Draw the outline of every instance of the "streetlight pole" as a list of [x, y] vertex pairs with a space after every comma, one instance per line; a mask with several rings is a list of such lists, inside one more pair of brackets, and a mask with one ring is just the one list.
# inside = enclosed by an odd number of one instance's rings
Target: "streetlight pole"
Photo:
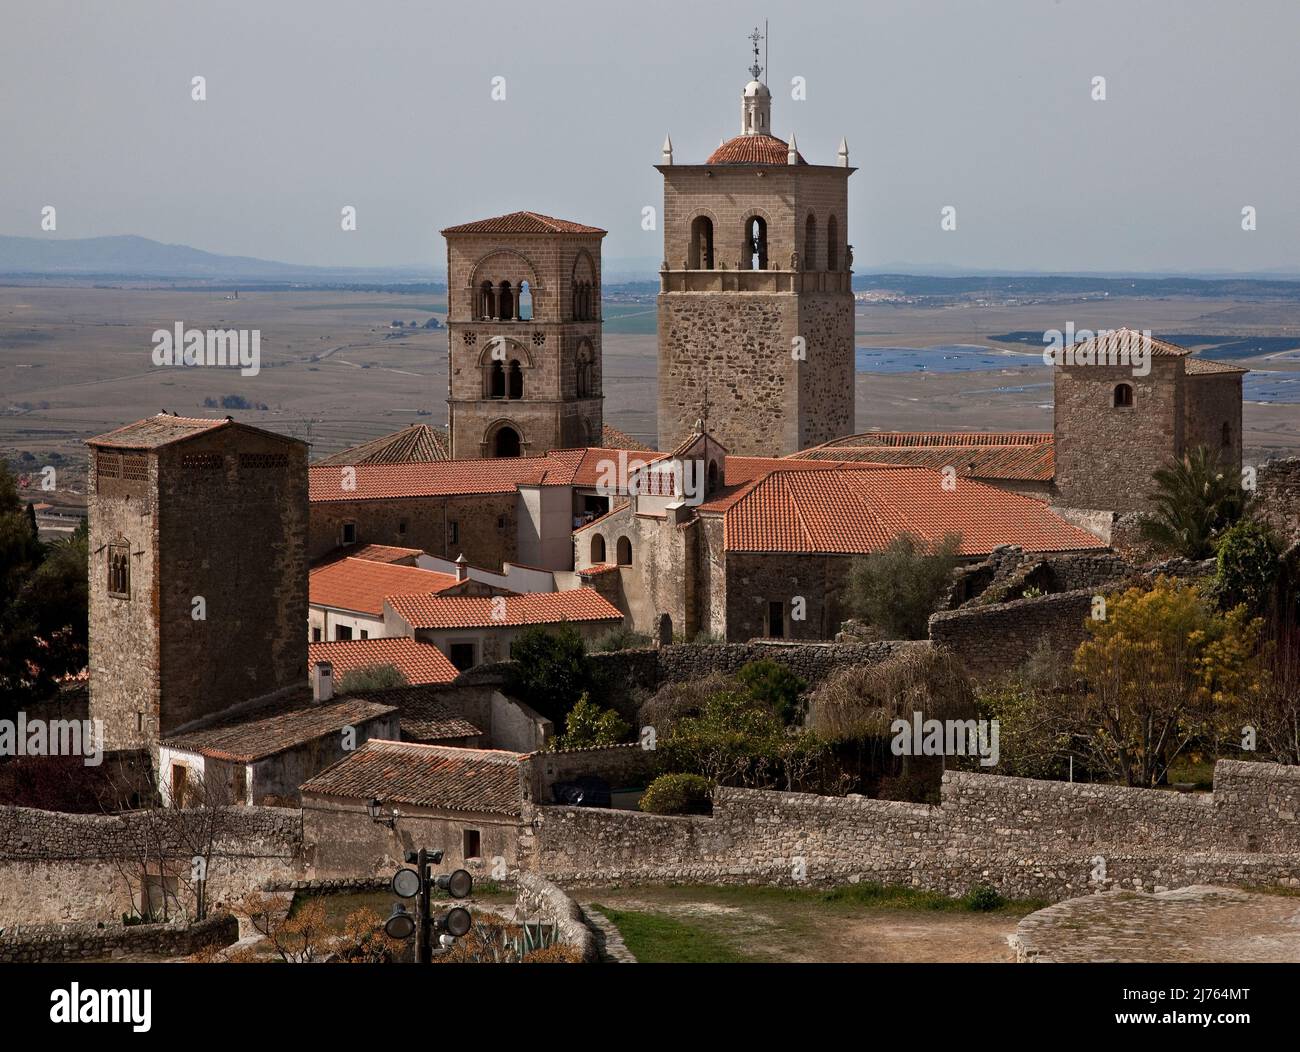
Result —
[[424, 964], [431, 963], [431, 931], [430, 902], [428, 871], [428, 850], [421, 847], [417, 853], [417, 867], [420, 878], [420, 890], [418, 895], [416, 959], [417, 963]]

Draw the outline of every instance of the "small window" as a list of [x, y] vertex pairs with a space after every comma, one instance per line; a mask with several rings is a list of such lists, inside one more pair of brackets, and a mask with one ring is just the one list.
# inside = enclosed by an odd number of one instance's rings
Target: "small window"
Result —
[[143, 711], [137, 711], [137, 732], [142, 733], [144, 729]]
[[1133, 386], [1129, 384], [1118, 384], [1114, 389], [1113, 405], [1117, 408], [1129, 408], [1133, 406], [1134, 402]]
[[312, 630], [312, 642], [322, 642], [322, 629], [318, 627], [314, 627]]
[[1225, 448], [1232, 446], [1232, 430], [1230, 424], [1226, 422], [1222, 425], [1221, 438], [1221, 445]]
[[459, 524], [457, 520], [450, 520], [448, 523], [448, 535], [449, 543], [454, 545], [459, 543]]
[[448, 657], [454, 667], [460, 671], [465, 671], [473, 667], [475, 663], [475, 645], [471, 643], [454, 643], [450, 645]]
[[107, 589], [110, 595], [126, 599], [130, 599], [130, 545], [123, 543], [112, 543], [107, 548]]
[[768, 638], [780, 639], [785, 637], [784, 612], [785, 608], [784, 603], [777, 601], [768, 602], [768, 621], [767, 632]]
[[356, 543], [356, 524], [352, 522], [343, 523], [341, 533], [342, 539], [341, 544], [348, 545]]
[[364, 640], [369, 638], [369, 634], [368, 630], [360, 630], [360, 638]]
[[480, 831], [466, 828], [463, 832], [463, 860], [477, 859], [481, 857], [481, 836]]
[[407, 532], [407, 520], [403, 519], [398, 522], [398, 536], [404, 536]]
[[499, 516], [497, 522], [497, 528], [500, 530], [505, 530], [507, 527], [507, 518], [504, 516]]
[[351, 626], [340, 625], [335, 628], [335, 639], [339, 641], [347, 641], [353, 639], [353, 631]]
[[242, 764], [236, 764], [232, 770], [232, 801], [237, 804], [245, 804], [247, 796], [247, 767]]
[[621, 566], [631, 566], [633, 562], [631, 540], [625, 536], [619, 538], [616, 546], [617, 564]]

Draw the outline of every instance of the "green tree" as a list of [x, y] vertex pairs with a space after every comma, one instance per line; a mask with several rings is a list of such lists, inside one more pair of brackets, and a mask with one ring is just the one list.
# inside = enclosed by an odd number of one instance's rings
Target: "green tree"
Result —
[[583, 639], [571, 625], [565, 624], [553, 631], [539, 626], [527, 628], [516, 637], [511, 648], [511, 665], [508, 675], [508, 689], [511, 694], [557, 725], [561, 725], [582, 694], [590, 689], [592, 677]]
[[1265, 614], [1271, 606], [1280, 571], [1280, 547], [1267, 525], [1253, 518], [1243, 518], [1221, 533], [1217, 547], [1214, 590], [1223, 605], [1229, 608], [1243, 603], [1254, 614]]
[[14, 479], [4, 464], [0, 463], [0, 710], [7, 713], [54, 694], [59, 678], [83, 670], [87, 659], [87, 536], [84, 522], [71, 537], [44, 545], [35, 534], [32, 513], [19, 496]]
[[758, 701], [769, 708], [787, 725], [791, 724], [799, 714], [800, 698], [808, 683], [786, 666], [770, 659], [762, 659], [749, 662], [738, 671], [736, 677], [740, 684]]
[[389, 689], [408, 685], [409, 681], [405, 674], [391, 663], [377, 663], [354, 669], [341, 677], [338, 686], [339, 693], [344, 694], [365, 691]]
[[1227, 470], [1214, 453], [1204, 446], [1197, 446], [1182, 458], [1153, 472], [1155, 490], [1147, 495], [1155, 508], [1141, 526], [1142, 537], [1162, 549], [1190, 559], [1203, 559], [1211, 556], [1217, 536], [1241, 516], [1246, 503], [1246, 495], [1238, 479]]
[[590, 700], [585, 692], [569, 712], [565, 720], [565, 732], [556, 738], [555, 747], [562, 750], [600, 747], [616, 745], [626, 740], [632, 728], [613, 709], [602, 709]]
[[927, 635], [928, 619], [939, 599], [949, 587], [961, 540], [960, 535], [950, 534], [942, 541], [930, 544], [908, 532], [894, 538], [884, 551], [863, 556], [854, 560], [849, 572], [847, 588], [847, 605], [853, 615], [881, 629], [887, 638], [922, 639]]

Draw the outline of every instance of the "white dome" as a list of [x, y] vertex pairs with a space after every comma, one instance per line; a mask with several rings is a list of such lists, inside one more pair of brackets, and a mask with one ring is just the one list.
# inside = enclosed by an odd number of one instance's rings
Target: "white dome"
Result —
[[752, 80], [745, 86], [744, 93], [744, 97], [748, 98], [755, 97], [770, 97], [770, 92], [766, 85], [761, 82], [756, 80]]

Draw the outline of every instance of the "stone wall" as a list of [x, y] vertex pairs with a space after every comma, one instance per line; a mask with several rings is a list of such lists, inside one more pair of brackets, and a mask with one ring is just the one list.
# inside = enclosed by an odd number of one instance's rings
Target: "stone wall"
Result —
[[233, 914], [221, 913], [192, 924], [181, 923], [101, 926], [87, 923], [49, 926], [26, 926], [3, 929], [0, 933], [0, 963], [47, 963], [83, 960], [105, 961], [126, 955], [170, 958], [188, 956], [208, 947], [226, 947], [239, 939], [239, 922]]
[[516, 917], [518, 921], [554, 925], [557, 941], [575, 951], [584, 963], [596, 963], [599, 959], [598, 947], [593, 933], [586, 923], [581, 907], [557, 885], [535, 874], [520, 873], [516, 895]]
[[915, 886], [959, 896], [978, 884], [989, 884], [1009, 897], [1061, 899], [1085, 892], [1123, 887], [1148, 889], [1218, 881], [1231, 884], [1300, 886], [1300, 769], [1220, 760], [1213, 794], [1189, 794], [1089, 784], [1048, 782], [952, 771], [945, 773], [940, 806], [738, 789], [716, 789], [712, 817], [677, 817], [581, 808], [539, 807], [533, 867], [554, 880], [585, 884], [665, 882], [828, 884], [865, 880]]
[[[0, 810], [0, 923], [58, 923], [88, 920], [120, 920], [122, 913], [139, 913], [140, 874], [147, 862], [152, 873], [165, 860], [169, 874], [183, 866], [187, 875], [194, 853], [192, 824], [188, 835], [180, 827], [185, 812], [136, 811], [113, 816], [68, 814], [10, 807]], [[217, 842], [208, 868], [209, 898], [213, 903], [234, 902], [269, 879], [297, 876], [301, 866], [301, 814], [296, 810], [254, 807], [222, 808]]]
[[1087, 589], [935, 613], [929, 620], [929, 641], [949, 650], [959, 657], [973, 676], [987, 676], [1015, 669], [1045, 641], [1058, 654], [1071, 654], [1085, 638], [1085, 624], [1091, 615], [1094, 589]]
[[1256, 506], [1261, 517], [1290, 542], [1300, 541], [1300, 456], [1268, 461], [1258, 469], [1257, 476]]

